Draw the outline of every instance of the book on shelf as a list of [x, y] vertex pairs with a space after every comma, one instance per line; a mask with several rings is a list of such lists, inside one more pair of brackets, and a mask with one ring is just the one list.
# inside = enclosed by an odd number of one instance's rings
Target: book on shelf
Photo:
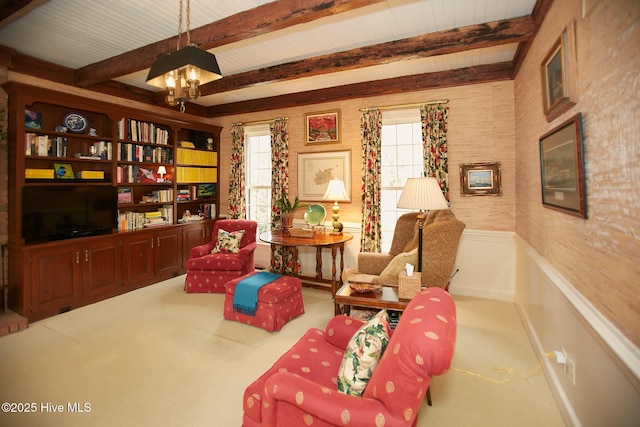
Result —
[[54, 179], [54, 169], [40, 169], [26, 168], [25, 171], [25, 178], [30, 179]]
[[79, 179], [104, 179], [105, 175], [104, 171], [93, 171], [85, 170], [83, 171], [79, 171], [75, 173], [76, 178]]

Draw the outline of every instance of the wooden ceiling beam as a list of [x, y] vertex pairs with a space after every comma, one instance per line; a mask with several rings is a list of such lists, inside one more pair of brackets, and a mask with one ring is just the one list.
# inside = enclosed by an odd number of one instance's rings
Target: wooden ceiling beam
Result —
[[404, 60], [449, 54], [476, 49], [526, 41], [532, 36], [534, 28], [533, 21], [530, 16], [498, 21], [426, 34], [410, 38], [329, 54], [232, 75], [200, 87], [203, 96], [245, 88], [260, 84], [297, 79], [327, 73], [331, 73], [390, 63]]
[[[225, 18], [190, 31], [190, 41], [205, 50], [266, 34], [300, 24], [382, 2], [387, 0], [278, 0]], [[176, 36], [86, 66], [76, 70], [74, 79], [76, 86], [85, 87], [148, 68], [158, 57], [174, 51], [177, 45], [177, 34]]]
[[207, 117], [215, 117], [263, 111], [267, 109], [273, 109], [293, 107], [342, 100], [425, 90], [438, 88], [459, 86], [497, 81], [511, 80], [513, 71], [512, 61], [493, 64], [483, 65], [423, 74], [352, 84], [316, 90], [213, 106], [207, 108]]

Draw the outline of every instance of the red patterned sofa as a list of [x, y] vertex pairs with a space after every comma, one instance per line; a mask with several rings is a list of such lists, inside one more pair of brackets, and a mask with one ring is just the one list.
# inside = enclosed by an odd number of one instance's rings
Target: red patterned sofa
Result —
[[[188, 293], [225, 293], [225, 283], [255, 270], [254, 259], [254, 253], [257, 246], [256, 240], [257, 222], [246, 220], [219, 220], [214, 223], [211, 242], [192, 248], [189, 258], [186, 263], [187, 272], [184, 290]], [[218, 241], [219, 229], [231, 233], [244, 230], [244, 234], [240, 242], [238, 253], [223, 252], [211, 253]]]
[[415, 426], [420, 405], [426, 394], [433, 376], [444, 374], [449, 369], [453, 355], [456, 335], [456, 309], [452, 297], [441, 288], [431, 287], [414, 297], [402, 315], [378, 364], [361, 398], [337, 392], [337, 376], [347, 344], [355, 332], [362, 326], [363, 322], [341, 315], [333, 317], [323, 330], [312, 328], [266, 372], [246, 389], [243, 398], [243, 427], [270, 426], [298, 426], [311, 425], [315, 427], [338, 426]]

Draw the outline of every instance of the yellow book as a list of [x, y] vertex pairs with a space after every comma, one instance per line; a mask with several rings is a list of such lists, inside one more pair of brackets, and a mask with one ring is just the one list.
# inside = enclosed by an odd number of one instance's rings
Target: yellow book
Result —
[[76, 173], [76, 178], [83, 179], [104, 179], [105, 175], [104, 176], [104, 171], [88, 171], [84, 170], [86, 171], [80, 171]]
[[30, 179], [53, 179], [54, 177], [54, 173], [53, 169], [25, 169], [25, 178]]

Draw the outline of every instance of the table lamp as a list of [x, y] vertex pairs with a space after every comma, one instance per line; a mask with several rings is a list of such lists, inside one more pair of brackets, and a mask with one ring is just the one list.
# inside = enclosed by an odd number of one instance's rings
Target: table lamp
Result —
[[336, 178], [330, 180], [325, 193], [322, 199], [325, 200], [335, 200], [332, 209], [333, 213], [332, 218], [333, 231], [331, 234], [337, 235], [342, 234], [343, 225], [338, 221], [339, 217], [339, 208], [338, 201], [349, 201], [349, 196], [345, 187], [343, 180]]
[[160, 167], [159, 165], [157, 172], [160, 176], [160, 179], [157, 181], [160, 182], [164, 182], [164, 176], [167, 172], [166, 167], [161, 165]]
[[418, 219], [419, 228], [418, 229], [418, 261], [417, 272], [422, 272], [422, 242], [423, 226], [425, 218], [425, 211], [432, 210], [440, 210], [449, 209], [448, 203], [444, 197], [441, 189], [435, 177], [423, 177], [421, 178], [408, 178], [397, 204], [397, 207], [402, 209], [419, 210]]

